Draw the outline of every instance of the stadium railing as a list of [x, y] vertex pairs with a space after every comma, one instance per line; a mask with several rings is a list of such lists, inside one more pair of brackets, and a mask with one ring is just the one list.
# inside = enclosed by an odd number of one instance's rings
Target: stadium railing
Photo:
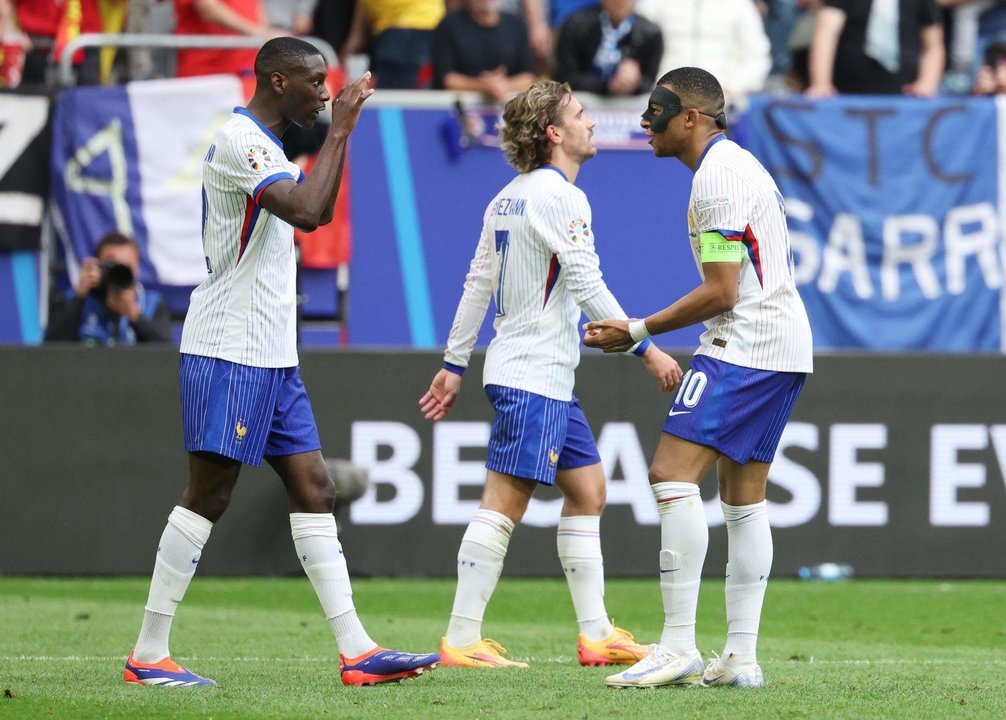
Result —
[[[164, 48], [171, 49], [234, 49], [257, 48], [267, 41], [263, 38], [246, 36], [226, 36], [124, 33], [119, 34], [101, 33], [85, 33], [75, 38], [67, 44], [60, 58], [58, 66], [58, 79], [60, 87], [68, 87], [74, 85], [73, 58], [78, 50], [93, 47], [137, 48], [144, 49]], [[304, 36], [304, 40], [316, 46], [330, 67], [338, 67], [339, 63], [335, 50], [326, 40], [312, 36]]]

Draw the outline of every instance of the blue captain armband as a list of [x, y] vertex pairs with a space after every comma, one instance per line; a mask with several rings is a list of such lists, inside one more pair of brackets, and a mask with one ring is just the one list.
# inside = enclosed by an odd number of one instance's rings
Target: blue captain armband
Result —
[[632, 352], [635, 356], [642, 357], [650, 346], [652, 341], [648, 338], [645, 338], [640, 342]]
[[466, 368], [445, 361], [442, 368], [457, 375], [462, 376]]

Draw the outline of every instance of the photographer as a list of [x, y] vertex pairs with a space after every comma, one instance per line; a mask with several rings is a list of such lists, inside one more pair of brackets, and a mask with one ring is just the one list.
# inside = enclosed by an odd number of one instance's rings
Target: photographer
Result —
[[94, 258], [86, 258], [82, 264], [78, 281], [72, 293], [52, 296], [45, 341], [78, 341], [92, 345], [109, 346], [153, 342], [171, 342], [170, 315], [159, 293], [145, 290], [139, 280], [139, 249], [133, 239], [113, 231], [99, 241]]

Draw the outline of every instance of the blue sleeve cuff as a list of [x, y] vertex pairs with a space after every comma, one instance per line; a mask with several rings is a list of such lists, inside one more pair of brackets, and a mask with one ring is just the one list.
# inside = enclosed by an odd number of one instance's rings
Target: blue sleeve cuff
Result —
[[293, 180], [293, 176], [289, 172], [283, 171], [271, 175], [259, 182], [252, 193], [252, 197], [255, 203], [259, 204], [260, 197], [263, 191], [272, 184], [280, 180], [286, 179]]
[[650, 346], [651, 342], [649, 338], [646, 338], [632, 351], [634, 355], [642, 357]]
[[446, 362], [445, 361], [442, 368], [459, 376], [463, 375], [466, 368]]

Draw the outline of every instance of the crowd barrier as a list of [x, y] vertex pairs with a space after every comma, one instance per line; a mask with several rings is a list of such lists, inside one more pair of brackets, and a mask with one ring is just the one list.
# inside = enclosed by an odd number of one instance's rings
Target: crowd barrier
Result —
[[[774, 576], [793, 576], [799, 567], [829, 561], [851, 564], [860, 577], [1006, 577], [1001, 550], [1006, 542], [1006, 427], [1000, 410], [1006, 403], [1006, 369], [1000, 356], [820, 356], [786, 429], [769, 480], [769, 516], [774, 528]], [[187, 462], [182, 446], [175, 351], [143, 348], [119, 351], [0, 347], [0, 437], [5, 438], [0, 483], [0, 574], [148, 575], [158, 538], [185, 482]], [[476, 355], [455, 408], [447, 419], [433, 425], [422, 418], [415, 403], [440, 365], [439, 354], [419, 352], [316, 352], [302, 354], [302, 373], [312, 399], [326, 456], [348, 458], [370, 470], [369, 494], [337, 513], [350, 570], [357, 576], [453, 576], [456, 548], [479, 499], [491, 412], [480, 388], [481, 356]], [[659, 538], [658, 517], [647, 483], [647, 470], [669, 402], [636, 359], [587, 353], [577, 374], [577, 391], [595, 432], [609, 481], [602, 532], [606, 571], [611, 577], [656, 576]], [[289, 534], [285, 493], [270, 469], [245, 467], [237, 486], [231, 510], [217, 523], [200, 572], [223, 575], [301, 573]], [[541, 491], [511, 542], [506, 572], [512, 575], [561, 576], [553, 549], [560, 502], [555, 492]], [[727, 539], [712, 477], [701, 486], [711, 529], [706, 575], [723, 576]]]

